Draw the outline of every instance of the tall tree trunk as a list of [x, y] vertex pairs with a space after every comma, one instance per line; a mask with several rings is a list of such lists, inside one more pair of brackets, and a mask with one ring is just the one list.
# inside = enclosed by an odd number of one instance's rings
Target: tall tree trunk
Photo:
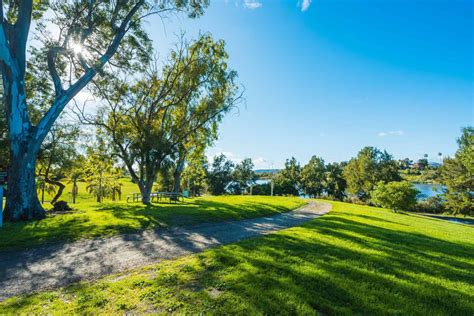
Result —
[[36, 153], [28, 153], [28, 147], [24, 145], [14, 144], [17, 150], [12, 150], [9, 171], [8, 186], [6, 207], [4, 213], [4, 221], [17, 221], [24, 220], [41, 219], [45, 217], [45, 212], [41, 205], [36, 192], [35, 171]]
[[8, 126], [9, 130], [10, 160], [10, 164], [8, 174], [8, 186], [6, 207], [4, 213], [4, 217], [5, 221], [17, 221], [24, 220], [41, 219], [45, 217], [45, 212], [38, 198], [35, 179], [35, 168], [37, 155], [40, 146], [33, 141], [34, 128], [30, 125], [23, 82], [21, 82], [19, 74], [7, 72], [7, 76], [10, 80], [3, 78], [5, 91], [5, 104], [7, 108]]
[[174, 193], [178, 193], [180, 192], [181, 184], [181, 175], [183, 171], [185, 165], [185, 161], [184, 159], [180, 159], [177, 163], [177, 165], [173, 175], [174, 177], [174, 182], [173, 191]]
[[72, 194], [72, 204], [75, 204], [76, 202], [76, 196], [78, 192], [77, 181], [74, 177], [73, 181]]
[[142, 203], [146, 205], [150, 205], [151, 203], [151, 194], [153, 186], [154, 180], [155, 179], [147, 179], [144, 185], [139, 185], [142, 197]]
[[45, 190], [45, 181], [42, 182], [41, 195], [41, 204], [44, 204]]
[[98, 203], [102, 203], [103, 196], [102, 191], [102, 172], [100, 169], [99, 174], [99, 185], [97, 197], [97, 201]]
[[61, 196], [66, 186], [62, 183], [59, 181], [52, 180], [46, 177], [45, 178], [45, 182], [56, 186], [59, 188], [57, 192], [51, 201], [51, 204], [55, 204], [57, 201]]

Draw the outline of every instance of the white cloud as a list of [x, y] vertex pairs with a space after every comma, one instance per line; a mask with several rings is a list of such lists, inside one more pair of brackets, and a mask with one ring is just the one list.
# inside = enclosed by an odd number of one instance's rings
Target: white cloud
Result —
[[273, 162], [268, 159], [264, 157], [243, 157], [239, 155], [237, 155], [232, 152], [222, 150], [222, 148], [214, 148], [214, 149], [207, 152], [206, 153], [206, 157], [211, 164], [215, 157], [221, 154], [225, 154], [226, 158], [230, 160], [236, 164], [240, 163], [245, 158], [251, 158], [253, 163], [254, 163], [254, 169], [268, 169], [272, 167], [274, 167]]
[[303, 12], [307, 10], [311, 4], [312, 0], [303, 0], [301, 4], [301, 11]]
[[228, 159], [235, 163], [239, 163], [244, 159], [240, 157], [231, 152], [227, 151], [223, 151], [223, 150], [219, 148], [215, 148], [215, 149], [211, 151], [206, 153], [206, 155], [208, 159], [209, 162], [211, 162], [215, 159], [213, 158], [220, 155], [220, 154], [224, 154], [226, 157]]
[[403, 131], [399, 130], [397, 131], [380, 132], [378, 134], [379, 137], [392, 136], [403, 136], [405, 133]]
[[252, 159], [252, 160], [254, 164], [254, 169], [269, 169], [271, 166], [271, 162], [263, 157], [259, 157]]
[[244, 6], [249, 9], [254, 10], [262, 7], [264, 5], [260, 2], [255, 0], [245, 0], [244, 2]]

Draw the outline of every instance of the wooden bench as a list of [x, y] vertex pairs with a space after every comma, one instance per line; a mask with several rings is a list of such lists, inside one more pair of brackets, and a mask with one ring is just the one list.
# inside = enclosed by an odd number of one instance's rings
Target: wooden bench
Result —
[[[169, 199], [169, 203], [175, 202], [176, 203], [180, 201], [184, 201], [184, 197], [182, 193], [170, 192], [152, 192], [150, 196], [150, 199], [153, 203], [153, 201], [160, 202], [158, 201]], [[127, 202], [140, 202], [142, 198], [142, 197], [140, 193], [136, 193], [129, 195], [127, 198]]]
[[134, 202], [140, 202], [142, 198], [140, 193], [133, 193], [135, 194], [128, 195], [127, 198], [127, 203], [129, 203], [131, 199], [133, 203]]
[[170, 204], [171, 203], [174, 202], [176, 203], [180, 201], [184, 201], [184, 198], [182, 194], [181, 193], [173, 192], [154, 192], [153, 198], [151, 199], [156, 198], [157, 201], [161, 201], [163, 199], [169, 199]]

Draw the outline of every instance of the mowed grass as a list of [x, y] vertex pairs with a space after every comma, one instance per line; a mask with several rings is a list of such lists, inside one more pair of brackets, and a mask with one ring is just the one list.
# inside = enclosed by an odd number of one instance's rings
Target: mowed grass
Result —
[[303, 199], [288, 197], [240, 196], [223, 196], [219, 197], [207, 197], [188, 199], [177, 204], [161, 203], [145, 206], [140, 203], [110, 202], [99, 204], [83, 197], [83, 201], [73, 206], [78, 210], [71, 213], [58, 215], [51, 215], [40, 221], [36, 221], [16, 223], [5, 223], [0, 230], [0, 251], [7, 251], [24, 249], [47, 243], [60, 242], [67, 242], [83, 238], [90, 238], [107, 236], [153, 228], [171, 226], [183, 226], [209, 222], [214, 222], [252, 218], [271, 215], [289, 211], [305, 204]]
[[346, 314], [385, 315], [474, 315], [474, 228], [414, 215], [395, 214], [387, 210], [350, 204], [332, 202], [333, 210], [326, 215], [300, 226], [263, 237], [250, 239], [193, 255], [106, 277], [97, 281], [78, 283], [63, 289], [9, 299], [0, 304], [0, 310], [5, 313], [80, 314], [155, 313], [198, 314], [291, 314], [310, 315], [317, 314], [340, 315]]

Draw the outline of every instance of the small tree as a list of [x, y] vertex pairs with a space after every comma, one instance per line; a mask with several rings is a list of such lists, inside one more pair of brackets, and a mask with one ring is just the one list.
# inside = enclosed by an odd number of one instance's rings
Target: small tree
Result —
[[299, 192], [301, 188], [301, 167], [300, 165], [294, 157], [290, 158], [292, 159], [287, 159], [285, 163], [285, 167], [284, 169], [280, 171], [282, 177], [286, 179], [294, 188], [297, 192]]
[[68, 172], [68, 184], [72, 184], [71, 197], [72, 195], [72, 203], [75, 204], [78, 193], [78, 187], [77, 182], [81, 180], [83, 180], [84, 174], [84, 169], [86, 166], [86, 160], [84, 156], [80, 155], [75, 159], [71, 168]]
[[233, 174], [233, 180], [234, 184], [233, 188], [232, 188], [235, 194], [240, 194], [246, 192], [248, 188], [254, 184], [256, 179], [256, 175], [253, 169], [254, 165], [250, 158], [246, 158], [240, 163], [236, 165]]
[[411, 183], [406, 181], [401, 182], [388, 182], [390, 183], [379, 182], [375, 188], [371, 193], [372, 201], [375, 205], [391, 209], [395, 212], [402, 210], [409, 210], [413, 208], [416, 203], [416, 198], [419, 193], [419, 191], [415, 189]]
[[44, 182], [41, 191], [41, 200], [44, 204], [44, 189], [51, 185], [56, 188], [47, 194], [55, 194], [50, 203], [55, 204], [61, 196], [66, 186], [60, 181], [65, 175], [69, 169], [71, 169], [75, 158], [78, 154], [76, 149], [77, 145], [77, 140], [80, 135], [79, 127], [63, 123], [53, 127], [43, 143], [38, 155], [36, 173], [39, 178]]
[[454, 158], [446, 158], [441, 169], [441, 181], [447, 188], [445, 195], [448, 209], [453, 213], [456, 214], [460, 213], [465, 215], [474, 214], [474, 127], [467, 127], [462, 130], [463, 134], [458, 140], [459, 149], [456, 153]]
[[287, 195], [296, 196], [300, 195], [298, 190], [292, 181], [285, 176], [283, 172], [280, 171], [275, 175], [273, 179], [274, 183], [274, 194], [277, 195]]
[[200, 195], [204, 190], [206, 186], [206, 171], [207, 161], [205, 155], [197, 155], [194, 152], [189, 159], [188, 163], [183, 172], [183, 187], [189, 190], [190, 195], [193, 196]]
[[370, 200], [370, 194], [379, 181], [387, 183], [393, 181], [397, 181], [401, 180], [398, 170], [397, 162], [386, 151], [382, 151], [374, 147], [365, 147], [358, 153], [357, 157], [351, 159], [344, 169], [344, 177], [347, 181], [348, 191], [364, 201]]
[[424, 170], [428, 167], [428, 163], [429, 164], [427, 159], [425, 158], [421, 159], [420, 159], [417, 161], [416, 168], [420, 170]]
[[104, 198], [109, 197], [113, 200], [121, 195], [121, 185], [119, 182], [120, 174], [120, 170], [114, 168], [114, 162], [107, 153], [103, 144], [99, 142], [98, 146], [95, 148], [88, 148], [88, 152], [87, 161], [85, 167], [85, 179], [87, 183], [86, 188], [89, 194], [95, 195], [97, 199], [97, 202], [102, 203]]
[[228, 184], [233, 180], [232, 173], [233, 175], [234, 164], [232, 161], [228, 160], [224, 154], [215, 157], [211, 166], [207, 173], [208, 185], [211, 194], [216, 195], [220, 195], [224, 193]]
[[326, 166], [326, 172], [324, 182], [324, 189], [326, 190], [328, 197], [342, 201], [346, 195], [345, 190], [346, 192], [347, 184], [343, 174], [345, 163], [331, 163]]
[[312, 197], [320, 196], [324, 190], [325, 168], [324, 160], [316, 156], [313, 156], [308, 163], [302, 168], [301, 173], [301, 184], [303, 189], [306, 194]]

